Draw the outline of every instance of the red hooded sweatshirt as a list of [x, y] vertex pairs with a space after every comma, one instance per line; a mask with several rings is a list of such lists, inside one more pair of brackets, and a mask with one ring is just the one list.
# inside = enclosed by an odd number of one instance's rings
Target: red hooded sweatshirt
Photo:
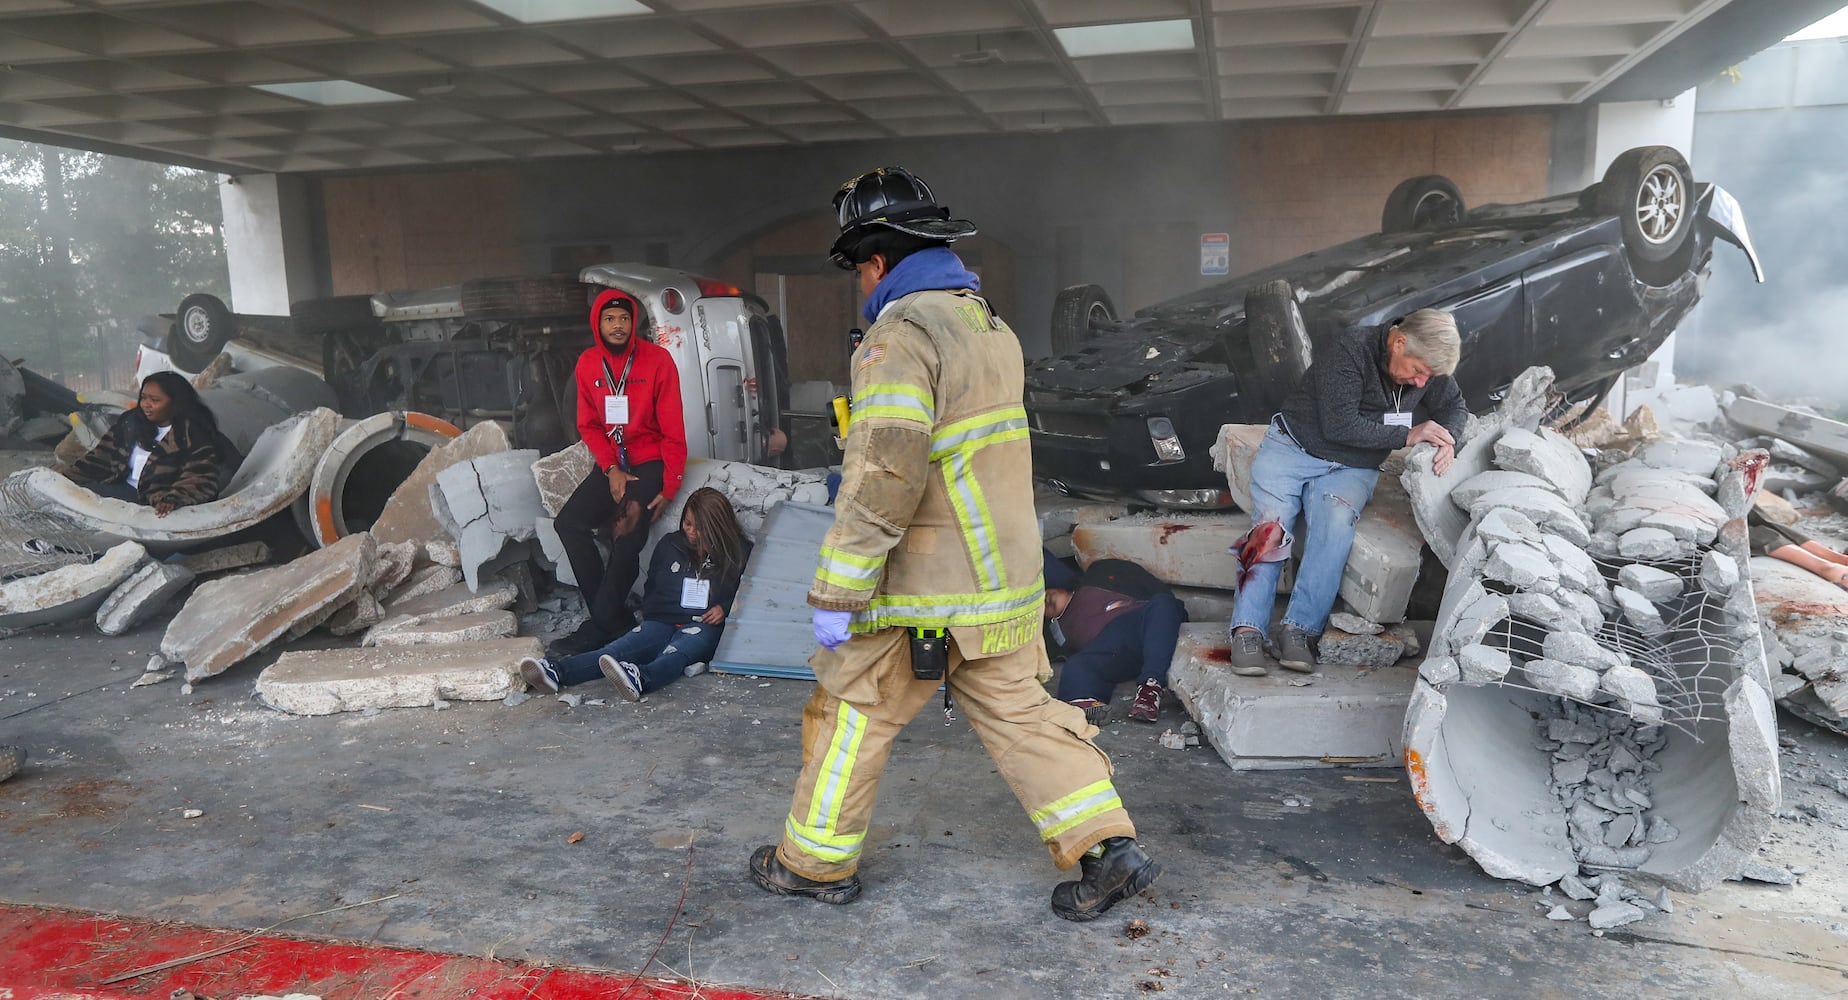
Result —
[[[574, 370], [578, 394], [577, 425], [600, 470], [606, 471], [619, 462], [614, 428], [606, 420], [606, 396], [613, 394], [604, 366], [621, 383], [625, 363], [634, 355], [623, 394], [628, 398], [628, 421], [622, 425], [628, 468], [659, 459], [664, 465], [663, 497], [673, 498], [683, 481], [687, 452], [678, 370], [669, 351], [641, 338], [639, 330], [643, 325], [641, 311], [631, 296], [611, 288], [598, 294], [589, 312], [594, 345], [580, 355]], [[620, 353], [611, 350], [599, 333], [599, 317], [607, 305], [618, 300], [629, 304], [638, 332], [631, 335], [626, 349]]]

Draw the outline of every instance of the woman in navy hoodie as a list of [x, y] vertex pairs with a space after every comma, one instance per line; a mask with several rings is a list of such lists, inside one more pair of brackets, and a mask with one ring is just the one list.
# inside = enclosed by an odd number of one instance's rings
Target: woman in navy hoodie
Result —
[[662, 538], [652, 557], [644, 593], [641, 623], [607, 646], [561, 659], [555, 664], [544, 658], [526, 658], [520, 665], [522, 676], [533, 689], [550, 691], [606, 676], [629, 702], [640, 701], [643, 694], [702, 671], [716, 649], [751, 549], [726, 497], [715, 489], [703, 486], [688, 497], [679, 530]]

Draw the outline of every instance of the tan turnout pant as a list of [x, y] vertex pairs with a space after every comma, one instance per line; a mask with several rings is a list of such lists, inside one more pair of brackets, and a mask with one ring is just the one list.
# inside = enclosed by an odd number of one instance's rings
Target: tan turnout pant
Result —
[[[953, 644], [946, 678], [956, 701], [1036, 827], [1060, 870], [1072, 867], [1087, 849], [1108, 837], [1136, 835], [1111, 780], [1110, 760], [1089, 739], [1097, 732], [1080, 709], [1051, 698], [1037, 678], [1046, 653], [1038, 640], [1009, 654], [965, 661]], [[852, 638], [837, 651], [850, 668], [879, 670], [877, 705], [843, 702], [819, 683], [803, 712], [803, 767], [777, 855], [784, 865], [799, 874], [817, 881], [840, 881], [856, 872], [879, 781], [895, 736], [937, 693], [939, 682], [913, 679], [901, 629]]]

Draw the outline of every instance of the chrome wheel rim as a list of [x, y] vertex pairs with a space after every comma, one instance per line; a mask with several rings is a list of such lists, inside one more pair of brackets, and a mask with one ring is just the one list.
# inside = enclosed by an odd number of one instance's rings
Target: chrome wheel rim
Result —
[[209, 318], [204, 310], [198, 307], [193, 307], [186, 312], [183, 318], [182, 328], [188, 339], [195, 343], [205, 343], [209, 337]]
[[1653, 169], [1643, 179], [1636, 198], [1635, 216], [1639, 232], [1644, 240], [1653, 245], [1661, 245], [1669, 242], [1680, 230], [1685, 215], [1686, 188], [1679, 170], [1667, 163]]

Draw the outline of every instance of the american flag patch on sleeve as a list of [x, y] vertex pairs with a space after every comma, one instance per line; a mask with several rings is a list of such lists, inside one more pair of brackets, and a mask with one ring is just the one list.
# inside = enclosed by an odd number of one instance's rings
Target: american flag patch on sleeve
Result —
[[882, 361], [885, 352], [883, 345], [874, 345], [865, 349], [858, 364], [858, 368], [864, 368]]

